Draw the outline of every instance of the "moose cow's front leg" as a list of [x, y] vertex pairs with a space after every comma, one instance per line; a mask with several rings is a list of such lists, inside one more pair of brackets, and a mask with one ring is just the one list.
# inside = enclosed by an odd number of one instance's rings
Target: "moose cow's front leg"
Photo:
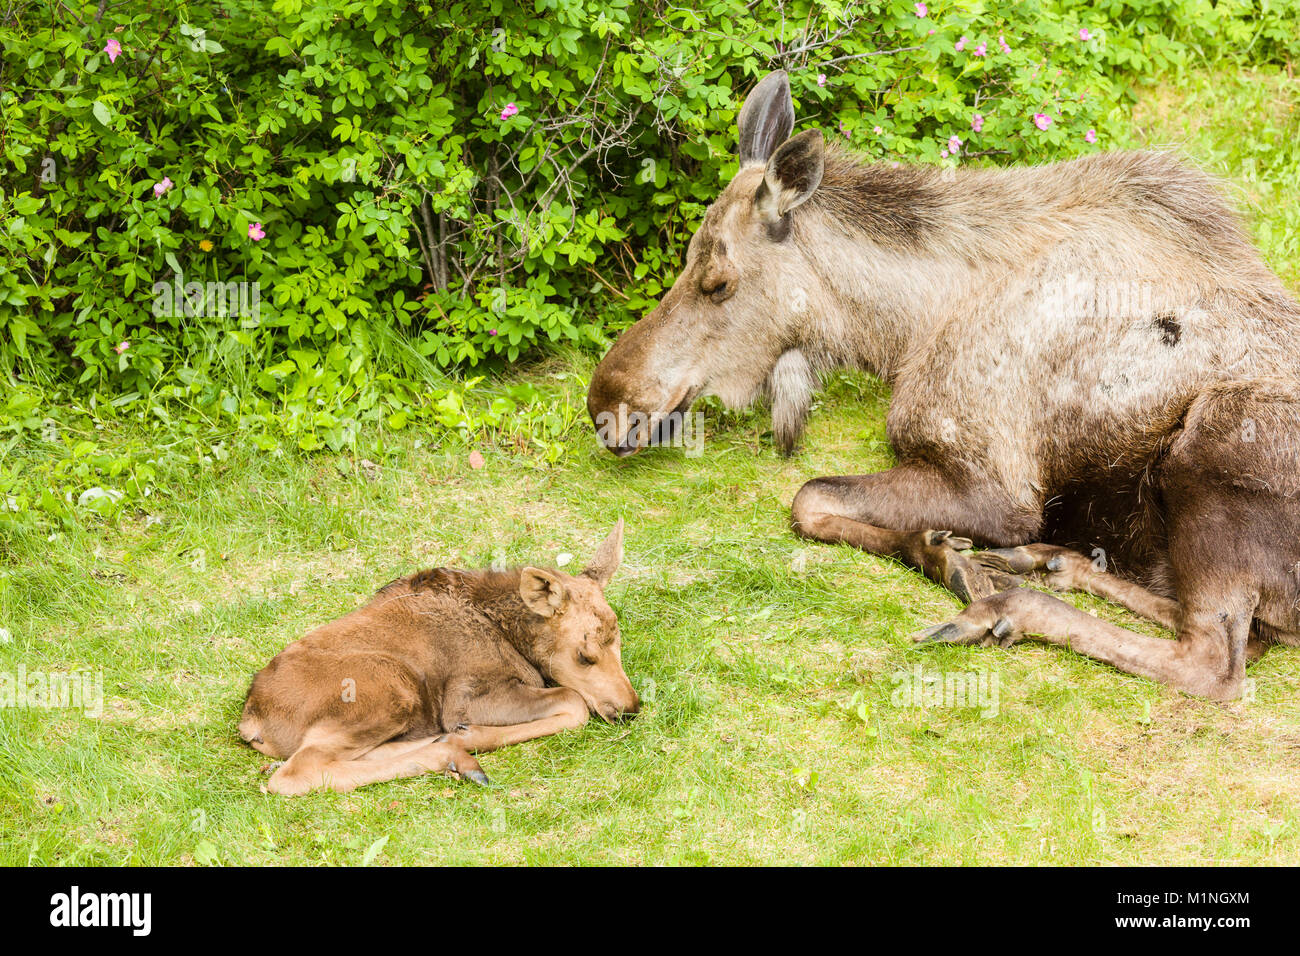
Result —
[[918, 569], [968, 603], [1022, 582], [1018, 577], [980, 566], [972, 557], [960, 553], [976, 543], [1009, 546], [1032, 540], [1041, 517], [1015, 508], [1006, 493], [996, 488], [954, 482], [932, 467], [921, 464], [905, 464], [886, 471], [864, 475], [818, 478], [805, 483], [792, 503], [792, 524], [797, 534], [817, 540], [848, 543], [869, 552], [898, 559]]

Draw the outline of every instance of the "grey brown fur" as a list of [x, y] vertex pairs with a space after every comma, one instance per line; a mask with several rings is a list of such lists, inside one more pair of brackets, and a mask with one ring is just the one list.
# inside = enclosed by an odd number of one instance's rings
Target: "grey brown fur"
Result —
[[[1196, 693], [1227, 698], [1239, 694], [1246, 658], [1271, 643], [1296, 643], [1300, 626], [1300, 508], [1294, 487], [1300, 444], [1300, 307], [1261, 259], [1213, 179], [1163, 153], [1107, 153], [1043, 167], [941, 170], [865, 163], [808, 131], [790, 139], [784, 111], [759, 101], [748, 113], [779, 124], [763, 132], [741, 130], [742, 142], [786, 142], [743, 166], [707, 213], [678, 278], [657, 309], [623, 334], [594, 374], [587, 402], [593, 416], [622, 404], [656, 418], [712, 393], [734, 408], [768, 395], [777, 443], [785, 454], [798, 442], [818, 374], [834, 368], [862, 368], [882, 377], [894, 391], [886, 429], [900, 464], [883, 473], [809, 481], [793, 499], [793, 524], [799, 534], [897, 556], [974, 603], [955, 621], [922, 634], [920, 639], [1008, 643], [1029, 633]], [[1110, 627], [1046, 594], [1013, 587], [1024, 573], [1104, 594], [1176, 626], [1178, 641], [1155, 640]], [[788, 99], [788, 81], [778, 72], [757, 85], [750, 100]], [[628, 437], [611, 446], [623, 455], [637, 449]], [[1078, 562], [1080, 548], [1107, 560]], [[974, 543], [1001, 550], [963, 554]]]

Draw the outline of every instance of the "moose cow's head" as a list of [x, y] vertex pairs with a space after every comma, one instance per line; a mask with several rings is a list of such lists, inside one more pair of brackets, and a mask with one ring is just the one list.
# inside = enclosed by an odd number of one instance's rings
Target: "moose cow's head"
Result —
[[778, 71], [767, 75], [749, 94], [738, 118], [740, 169], [711, 207], [688, 246], [686, 264], [658, 306], [623, 334], [595, 369], [588, 394], [588, 408], [603, 443], [620, 457], [668, 440], [667, 432], [701, 395], [716, 395], [729, 407], [743, 407], [765, 392], [772, 398], [774, 432], [781, 450], [788, 455], [798, 436], [816, 380], [799, 346], [802, 340], [801, 321], [823, 291], [807, 252], [792, 238], [792, 211], [809, 199], [821, 182], [825, 166], [822, 132], [813, 129], [788, 139], [795, 117], [787, 73]]

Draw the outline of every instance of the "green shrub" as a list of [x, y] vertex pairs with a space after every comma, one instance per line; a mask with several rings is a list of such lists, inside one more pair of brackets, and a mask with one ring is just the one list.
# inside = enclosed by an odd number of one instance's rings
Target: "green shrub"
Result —
[[[592, 349], [649, 308], [671, 280], [707, 204], [734, 172], [735, 114], [752, 82], [778, 65], [790, 71], [801, 124], [817, 125], [879, 161], [945, 163], [1044, 161], [1106, 147], [1123, 127], [1130, 85], [1142, 76], [1213, 56], [1284, 59], [1295, 52], [1298, 1], [991, 0], [754, 3], [714, 0], [652, 5], [622, 0], [407, 2], [372, 0], [75, 3], [17, 1], [1, 13], [0, 357], [19, 396], [63, 394], [65, 402], [98, 403], [146, 422], [184, 421], [197, 431], [230, 431], [265, 448], [348, 449], [367, 422], [396, 430], [414, 421], [470, 433], [493, 428], [510, 412], [469, 398], [452, 371], [515, 360], [560, 344]], [[24, 396], [0, 410], [13, 442], [0, 461], [0, 485], [20, 486], [18, 457], [36, 448]], [[74, 502], [96, 476], [68, 472], [55, 498]], [[24, 508], [42, 496], [16, 496]]]

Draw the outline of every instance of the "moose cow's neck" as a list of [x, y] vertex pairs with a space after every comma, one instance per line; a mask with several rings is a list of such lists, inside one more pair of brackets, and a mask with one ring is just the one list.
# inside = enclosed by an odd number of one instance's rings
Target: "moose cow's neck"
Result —
[[[909, 352], [952, 316], [1015, 307], [1018, 296], [1038, 294], [1042, 282], [1066, 283], [1070, 268], [1098, 290], [1099, 300], [1123, 302], [1136, 291], [1177, 301], [1196, 301], [1197, 297], [1227, 295], [1241, 301], [1259, 301], [1274, 316], [1297, 317], [1295, 302], [1264, 262], [1209, 178], [1164, 155], [1149, 153], [1100, 153], [1063, 163], [1001, 169], [912, 167], [865, 163], [834, 147], [828, 151], [822, 184], [794, 215], [793, 237], [822, 284], [822, 300], [813, 304], [805, 333], [813, 360], [871, 370], [891, 383]], [[1051, 258], [1056, 271], [1046, 275], [1034, 272]]]
[[[825, 301], [814, 303], [807, 332], [809, 351], [829, 365], [864, 368], [891, 382], [908, 352], [969, 297], [995, 295], [1001, 279], [1021, 266], [1052, 237], [1052, 208], [1067, 208], [1053, 181], [1036, 183], [1036, 202], [1030, 202], [1024, 171], [949, 169], [862, 163], [850, 155], [834, 150], [828, 153], [822, 185], [795, 215], [794, 238], [827, 293]], [[1057, 238], [1070, 217], [1057, 215]]]

